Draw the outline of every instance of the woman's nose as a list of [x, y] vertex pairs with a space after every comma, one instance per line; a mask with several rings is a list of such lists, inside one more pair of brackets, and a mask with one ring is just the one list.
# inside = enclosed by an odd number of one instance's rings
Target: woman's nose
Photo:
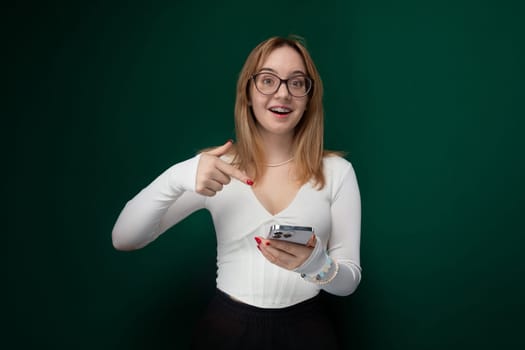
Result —
[[275, 94], [276, 97], [287, 98], [288, 98], [292, 95], [289, 92], [287, 84], [285, 82], [281, 82], [281, 83], [278, 89]]

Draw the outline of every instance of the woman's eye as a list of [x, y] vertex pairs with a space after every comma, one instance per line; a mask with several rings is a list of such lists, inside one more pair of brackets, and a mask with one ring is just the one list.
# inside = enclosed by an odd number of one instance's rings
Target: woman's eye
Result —
[[262, 83], [265, 85], [271, 86], [272, 85], [275, 83], [275, 79], [271, 78], [272, 77], [267, 77], [262, 79]]
[[300, 88], [304, 87], [305, 83], [304, 84], [304, 79], [292, 79], [290, 83], [292, 87], [296, 88]]

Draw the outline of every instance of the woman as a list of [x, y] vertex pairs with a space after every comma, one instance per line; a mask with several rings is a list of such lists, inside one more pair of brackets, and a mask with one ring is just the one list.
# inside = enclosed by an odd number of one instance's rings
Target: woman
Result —
[[[259, 44], [248, 56], [238, 80], [235, 109], [236, 145], [232, 141], [171, 167], [127, 203], [116, 223], [113, 232], [113, 243], [116, 249], [129, 250], [141, 248], [197, 209], [206, 208], [212, 215], [217, 238], [217, 293], [196, 333], [195, 348], [254, 349], [273, 349], [284, 345], [287, 349], [336, 348], [336, 341], [329, 321], [324, 315], [318, 297], [320, 290], [337, 295], [349, 295], [355, 290], [361, 279], [359, 248], [360, 244], [360, 196], [354, 171], [350, 163], [336, 154], [323, 150], [323, 129], [322, 84], [316, 68], [304, 45], [298, 39], [273, 37]], [[306, 245], [267, 238], [271, 225], [312, 226], [314, 234]]]

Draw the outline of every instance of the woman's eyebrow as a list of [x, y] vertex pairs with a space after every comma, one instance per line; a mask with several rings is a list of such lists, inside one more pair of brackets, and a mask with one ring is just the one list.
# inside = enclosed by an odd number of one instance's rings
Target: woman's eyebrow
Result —
[[[260, 69], [259, 72], [265, 71], [269, 71], [274, 73], [278, 75], [276, 70], [266, 67], [264, 67]], [[306, 75], [306, 73], [301, 70], [295, 70], [289, 75], [301, 74]]]

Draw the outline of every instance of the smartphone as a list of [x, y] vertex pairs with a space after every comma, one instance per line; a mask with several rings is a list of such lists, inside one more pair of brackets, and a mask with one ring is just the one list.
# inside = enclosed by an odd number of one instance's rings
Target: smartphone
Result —
[[302, 226], [280, 225], [272, 225], [266, 239], [273, 239], [291, 242], [299, 244], [306, 245], [312, 237], [313, 233], [313, 227]]

